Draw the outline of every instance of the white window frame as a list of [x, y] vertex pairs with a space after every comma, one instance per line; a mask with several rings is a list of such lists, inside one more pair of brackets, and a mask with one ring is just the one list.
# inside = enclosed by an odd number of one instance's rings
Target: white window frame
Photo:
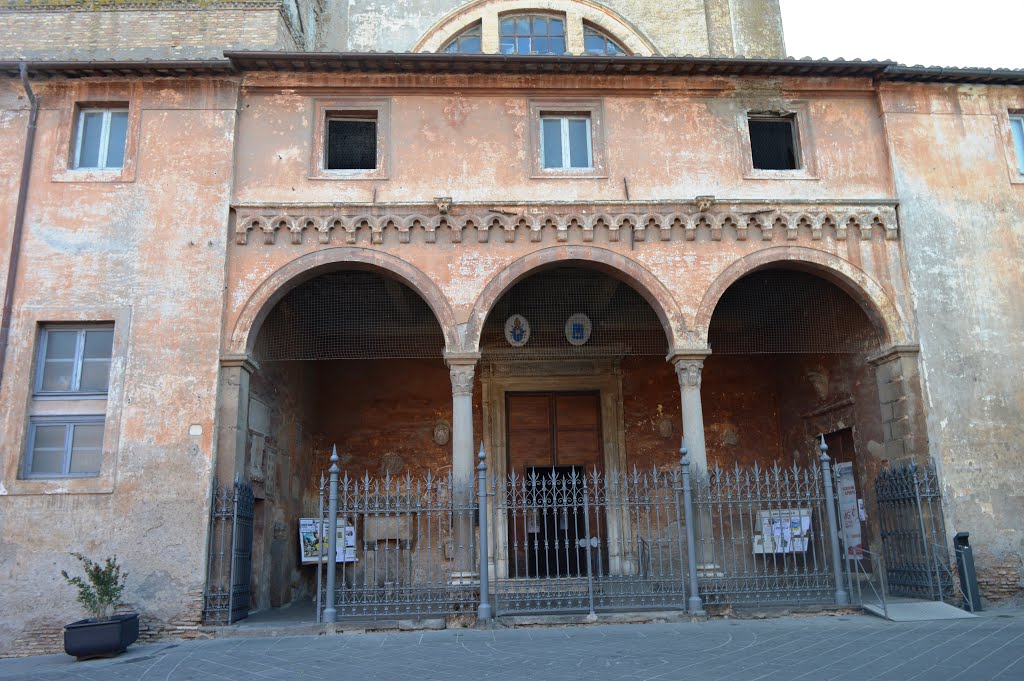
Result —
[[[109, 150], [109, 138], [111, 115], [115, 113], [129, 113], [127, 108], [118, 108], [106, 109], [87, 107], [80, 108], [76, 132], [76, 137], [74, 163], [74, 169], [89, 170], [121, 170], [124, 166], [124, 160], [121, 166], [107, 167], [107, 158]], [[85, 119], [87, 113], [103, 113], [102, 121], [99, 154], [96, 166], [81, 167], [80, 163]], [[127, 157], [127, 141], [128, 129], [126, 124], [125, 155]]]
[[1024, 177], [1024, 114], [1010, 114], [1009, 117], [1010, 130], [1014, 156], [1018, 173]]
[[[539, 134], [540, 146], [540, 167], [544, 170], [557, 170], [571, 172], [575, 171], [588, 172], [594, 171], [592, 122], [590, 114], [573, 114], [541, 113]], [[569, 135], [569, 120], [582, 120], [586, 121], [587, 155], [587, 167], [582, 167], [571, 166], [571, 157]], [[545, 166], [546, 157], [544, 145], [544, 124], [546, 120], [560, 120], [562, 162], [562, 166]]]
[[[78, 397], [107, 397], [109, 390], [109, 374], [108, 377], [108, 387], [106, 391], [93, 390], [84, 391], [80, 390], [81, 375], [84, 358], [85, 337], [87, 332], [94, 331], [114, 330], [114, 326], [109, 324], [97, 324], [95, 325], [71, 326], [54, 325], [42, 327], [37, 351], [33, 389], [35, 397], [59, 396], [63, 399]], [[45, 360], [50, 331], [77, 331], [76, 347], [72, 375], [72, 389], [64, 391], [44, 390], [42, 386]]]
[[[70, 472], [72, 448], [75, 427], [81, 425], [99, 425], [105, 427], [105, 415], [83, 415], [81, 416], [35, 416], [30, 419], [24, 459], [23, 479], [75, 478], [96, 477], [100, 475], [101, 470], [75, 473]], [[32, 458], [34, 453], [36, 430], [39, 426], [61, 426], [65, 427], [64, 455], [61, 472], [32, 473]], [[102, 467], [103, 449], [103, 440], [101, 439], [100, 446]]]

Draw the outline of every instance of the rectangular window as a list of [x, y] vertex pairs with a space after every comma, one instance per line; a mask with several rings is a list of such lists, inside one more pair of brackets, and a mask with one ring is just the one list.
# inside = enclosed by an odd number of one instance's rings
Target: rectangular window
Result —
[[792, 170], [800, 168], [798, 143], [795, 116], [763, 115], [751, 115], [748, 119], [752, 165], [754, 169], [767, 170]]
[[1016, 158], [1018, 171], [1024, 175], [1024, 115], [1011, 115], [1009, 120]]
[[79, 113], [75, 137], [74, 169], [121, 169], [124, 165], [128, 120], [128, 109], [104, 109], [82, 108]]
[[336, 114], [328, 117], [325, 150], [325, 170], [377, 170], [378, 152], [378, 124], [376, 112], [370, 112], [353, 112], [342, 115]]
[[52, 394], [61, 395], [102, 395], [108, 392], [113, 336], [113, 327], [95, 326], [74, 328], [70, 327], [53, 326], [42, 329], [36, 373], [35, 394], [40, 395]]
[[540, 139], [542, 167], [548, 169], [593, 169], [591, 125], [591, 118], [586, 115], [542, 115], [540, 119], [541, 129]]
[[25, 470], [25, 477], [60, 477], [97, 476], [101, 471], [104, 422], [103, 416], [84, 416], [80, 417], [36, 417], [30, 423]]

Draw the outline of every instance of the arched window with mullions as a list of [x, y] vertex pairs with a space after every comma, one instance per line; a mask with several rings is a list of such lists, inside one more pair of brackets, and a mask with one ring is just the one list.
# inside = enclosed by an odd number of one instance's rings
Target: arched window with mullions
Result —
[[604, 32], [588, 23], [584, 23], [584, 53], [589, 54], [620, 55], [627, 54], [621, 45]]
[[452, 53], [479, 54], [482, 52], [482, 30], [481, 23], [477, 22], [476, 24], [466, 29], [454, 37], [442, 50], [442, 52]]
[[547, 15], [505, 15], [500, 18], [500, 52], [504, 54], [564, 54], [566, 50], [565, 25], [564, 18]]

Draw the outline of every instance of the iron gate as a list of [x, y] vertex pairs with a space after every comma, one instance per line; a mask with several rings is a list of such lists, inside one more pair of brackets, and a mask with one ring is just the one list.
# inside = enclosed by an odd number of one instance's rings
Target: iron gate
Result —
[[942, 600], [952, 597], [955, 591], [941, 502], [941, 492], [934, 461], [921, 465], [914, 461], [882, 470], [874, 482], [879, 514], [879, 525], [888, 589], [893, 595]]
[[686, 609], [686, 534], [683, 523], [680, 472], [634, 471], [631, 475], [607, 474], [573, 465], [532, 470], [528, 476], [512, 474], [505, 479], [492, 479], [491, 525], [494, 536], [495, 607], [497, 614], [552, 611], [589, 611], [623, 609]]
[[207, 579], [203, 618], [206, 623], [229, 624], [247, 617], [250, 607], [250, 585], [255, 499], [251, 485], [236, 478], [232, 485], [214, 484], [211, 508]]

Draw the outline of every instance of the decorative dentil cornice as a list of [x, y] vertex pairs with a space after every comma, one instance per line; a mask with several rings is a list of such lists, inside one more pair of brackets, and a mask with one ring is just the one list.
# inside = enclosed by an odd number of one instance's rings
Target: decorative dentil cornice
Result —
[[272, 245], [278, 242], [278, 235], [287, 235], [286, 243], [299, 244], [314, 237], [320, 244], [357, 244], [360, 233], [369, 234], [369, 244], [382, 245], [387, 235], [396, 234], [398, 243], [407, 244], [414, 239], [436, 244], [440, 235], [451, 243], [502, 241], [510, 243], [520, 240], [568, 242], [572, 231], [581, 235], [582, 242], [593, 242], [597, 232], [605, 232], [608, 241], [693, 241], [705, 234], [712, 241], [757, 239], [762, 241], [845, 240], [854, 232], [863, 240], [900, 238], [895, 204], [860, 205], [792, 204], [769, 205], [754, 203], [717, 204], [699, 212], [696, 204], [645, 203], [646, 212], [635, 211], [636, 205], [613, 206], [580, 204], [539, 207], [534, 206], [495, 210], [472, 210], [475, 206], [441, 215], [433, 204], [382, 207], [333, 205], [236, 205], [235, 238], [237, 245], [247, 245], [250, 231], [260, 235], [263, 244]]

